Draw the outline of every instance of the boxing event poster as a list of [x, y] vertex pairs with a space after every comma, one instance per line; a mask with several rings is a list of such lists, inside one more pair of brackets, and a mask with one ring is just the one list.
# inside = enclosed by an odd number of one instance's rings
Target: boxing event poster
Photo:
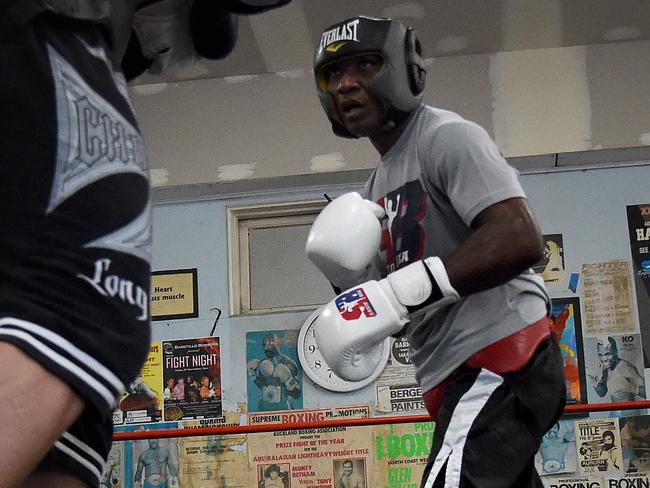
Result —
[[577, 469], [575, 429], [575, 424], [573, 420], [565, 419], [561, 419], [544, 435], [539, 449], [535, 457], [535, 463], [538, 473], [542, 476], [557, 475], [563, 473], [575, 473]]
[[603, 486], [610, 487], [620, 488], [627, 487], [631, 488], [642, 487], [650, 487], [650, 472], [638, 472], [636, 473], [621, 474], [613, 473], [606, 475], [605, 480], [606, 484]]
[[566, 285], [568, 277], [565, 268], [563, 241], [563, 234], [543, 234], [544, 247], [543, 258], [537, 264], [533, 266], [533, 270], [542, 276], [548, 289], [560, 288], [562, 285]]
[[373, 427], [322, 427], [311, 429], [248, 434], [248, 450], [249, 462], [255, 478], [247, 486], [306, 488], [330, 488], [342, 486], [356, 486], [364, 488], [387, 485], [373, 483], [369, 478], [374, 471], [371, 449], [373, 445]]
[[389, 414], [399, 412], [405, 412], [424, 413], [425, 407], [422, 398], [422, 391], [415, 378], [415, 368], [411, 361], [409, 354], [410, 343], [406, 337], [391, 339], [391, 349], [389, 359], [385, 368], [375, 382], [375, 390], [376, 396], [375, 411], [379, 414]]
[[[585, 364], [588, 387], [588, 403], [610, 403], [642, 400], [646, 398], [642, 356], [641, 339], [639, 334], [612, 334], [584, 338], [585, 354]], [[604, 413], [616, 417], [616, 411]], [[635, 411], [628, 411], [628, 415]], [[597, 416], [594, 412], [591, 416]]]
[[247, 439], [246, 434], [214, 435], [195, 437], [188, 437], [179, 439], [179, 486], [185, 488], [246, 487], [258, 485], [249, 482], [250, 473], [248, 468]]
[[302, 409], [303, 405], [303, 385], [302, 372], [297, 353], [297, 342], [299, 330], [248, 331], [246, 335], [247, 387], [248, 412], [257, 412]]
[[584, 335], [631, 332], [636, 330], [635, 324], [629, 262], [624, 260], [613, 260], [606, 262], [583, 264], [581, 271], [582, 275], [584, 318]]
[[148, 356], [139, 375], [127, 388], [113, 413], [113, 421], [114, 425], [154, 422], [161, 421], [163, 400], [162, 387], [162, 355], [160, 342], [152, 342]]
[[575, 426], [578, 468], [580, 472], [587, 473], [622, 472], [623, 467], [622, 452], [618, 423], [617, 419], [587, 419], [575, 421]]
[[126, 488], [124, 481], [123, 450], [124, 442], [114, 442], [111, 447], [106, 463], [103, 469], [99, 484], [100, 488]]
[[353, 418], [371, 418], [370, 405], [356, 405], [340, 406], [328, 408], [320, 408], [293, 410], [265, 412], [257, 412], [248, 414], [248, 425], [274, 424], [280, 423], [285, 424], [294, 424], [300, 422], [313, 422], [321, 423]]
[[580, 307], [580, 302], [578, 297], [552, 298], [551, 317], [551, 326], [552, 332], [559, 344], [564, 363], [564, 371], [567, 390], [567, 404], [587, 403], [587, 394], [583, 350], [582, 325]]
[[626, 206], [630, 246], [633, 266], [633, 279], [635, 287], [637, 307], [641, 333], [644, 346], [644, 368], [650, 368], [650, 204]]
[[[129, 441], [114, 443], [122, 446], [123, 465], [122, 483], [124, 488], [134, 488], [146, 486], [142, 483], [150, 476], [149, 483], [156, 480], [163, 481], [168, 480], [168, 486], [179, 486], [170, 484], [173, 476], [176, 482], [176, 476], [172, 473], [177, 473], [178, 461], [178, 438], [162, 438], [145, 440]], [[115, 432], [129, 432], [178, 429], [178, 422], [160, 422], [153, 424], [125, 425], [113, 427]], [[135, 483], [139, 464], [142, 465], [140, 484]], [[152, 456], [155, 456], [154, 462], [150, 462]], [[140, 455], [146, 451], [145, 456]], [[155, 450], [161, 448], [160, 452]]]
[[204, 418], [222, 417], [221, 368], [219, 338], [214, 337], [188, 339], [167, 341], [162, 341], [163, 379], [163, 418], [167, 421]]
[[[602, 477], [594, 476], [577, 476], [560, 477], [542, 477], [542, 481], [544, 488], [606, 488], [612, 485], [605, 485], [604, 479]], [[628, 485], [631, 487], [637, 485]]]
[[650, 415], [642, 415], [640, 416], [625, 417], [619, 419], [623, 458], [623, 471], [628, 473], [637, 472], [650, 472]]
[[435, 425], [434, 421], [413, 423], [381, 425], [373, 427], [374, 447], [374, 481], [369, 487], [419, 487], [433, 442]]

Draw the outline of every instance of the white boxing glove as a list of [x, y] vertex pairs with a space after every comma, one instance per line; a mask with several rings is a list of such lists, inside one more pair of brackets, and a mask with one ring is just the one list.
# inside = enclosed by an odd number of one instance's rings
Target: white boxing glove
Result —
[[347, 381], [360, 381], [370, 376], [377, 365], [364, 357], [375, 352], [378, 344], [388, 337], [399, 333], [410, 320], [410, 312], [425, 307], [429, 310], [438, 310], [457, 301], [460, 296], [450, 283], [442, 261], [435, 256], [422, 261], [418, 261], [392, 273], [386, 278], [379, 281], [369, 281], [346, 291], [324, 306], [322, 313], [317, 317], [314, 327], [315, 338], [322, 356], [336, 375]]
[[351, 192], [342, 195], [331, 202], [322, 210], [311, 227], [306, 244], [306, 255], [331, 283], [341, 289], [346, 289], [367, 279], [367, 269], [379, 248], [381, 237], [381, 219], [385, 217], [384, 209], [379, 205], [363, 198], [359, 193]]
[[267, 378], [272, 376], [275, 367], [272, 361], [267, 359], [263, 359], [259, 364], [258, 369], [258, 377], [265, 377]]

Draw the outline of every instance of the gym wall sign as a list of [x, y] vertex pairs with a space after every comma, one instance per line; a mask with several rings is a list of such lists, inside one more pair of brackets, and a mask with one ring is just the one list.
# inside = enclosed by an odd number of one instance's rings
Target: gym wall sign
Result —
[[155, 321], [194, 318], [198, 317], [197, 268], [190, 269], [164, 270], [152, 272], [151, 287], [151, 318]]

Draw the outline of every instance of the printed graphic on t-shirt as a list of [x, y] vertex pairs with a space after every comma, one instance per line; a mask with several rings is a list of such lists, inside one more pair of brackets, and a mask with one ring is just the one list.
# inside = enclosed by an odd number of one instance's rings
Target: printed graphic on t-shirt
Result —
[[401, 187], [387, 194], [377, 202], [384, 207], [387, 217], [382, 234], [381, 248], [387, 268], [388, 274], [410, 263], [422, 258], [425, 241], [425, 233], [421, 223], [427, 212], [427, 200], [425, 191], [418, 180], [412, 180]]

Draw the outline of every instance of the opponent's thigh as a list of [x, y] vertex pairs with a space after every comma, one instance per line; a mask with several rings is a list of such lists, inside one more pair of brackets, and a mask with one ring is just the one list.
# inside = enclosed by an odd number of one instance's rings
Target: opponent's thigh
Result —
[[41, 460], [64, 431], [77, 419], [84, 409], [84, 402], [61, 380], [47, 371], [39, 364], [10, 343], [0, 342], [0, 410], [3, 414], [2, 434], [0, 438], [0, 486], [19, 486], [37, 467]]

